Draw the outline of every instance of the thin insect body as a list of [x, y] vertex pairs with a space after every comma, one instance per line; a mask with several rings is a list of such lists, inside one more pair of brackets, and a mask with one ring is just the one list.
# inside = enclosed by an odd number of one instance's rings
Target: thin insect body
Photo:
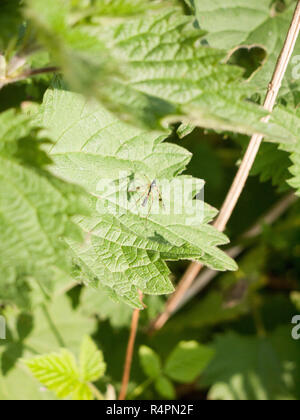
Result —
[[142, 204], [142, 207], [146, 207], [150, 197], [153, 191], [153, 190], [157, 188], [157, 185], [156, 180], [153, 180], [148, 189], [148, 191], [144, 200]]
[[[145, 209], [149, 204], [149, 209], [147, 217], [148, 218], [150, 213], [151, 213], [152, 208], [155, 197], [155, 193], [157, 194], [159, 201], [159, 205], [163, 204], [163, 201], [161, 193], [157, 184], [157, 180], [155, 178], [153, 181], [148, 183], [144, 189], [142, 186], [138, 186], [132, 189], [130, 189], [130, 192], [135, 193], [141, 193], [141, 194], [138, 200], [136, 200], [136, 205], [140, 205], [140, 206]], [[149, 203], [150, 200], [150, 205]]]

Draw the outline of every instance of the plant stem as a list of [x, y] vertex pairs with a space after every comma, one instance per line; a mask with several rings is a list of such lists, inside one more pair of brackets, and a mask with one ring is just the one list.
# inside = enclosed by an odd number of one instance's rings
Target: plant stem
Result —
[[54, 321], [53, 321], [49, 312], [46, 305], [44, 304], [41, 305], [42, 311], [43, 311], [50, 328], [54, 335], [57, 340], [58, 343], [61, 348], [66, 348], [65, 342], [64, 342], [63, 338], [60, 333], [56, 326]]
[[[263, 135], [254, 134], [251, 139], [239, 169], [217, 218], [214, 223], [214, 227], [223, 233], [242, 193], [260, 147], [263, 140]], [[282, 50], [277, 62], [272, 79], [268, 87], [268, 91], [264, 103], [264, 108], [271, 113], [273, 110], [282, 82], [299, 34], [300, 28], [300, 0], [297, 3], [293, 18]], [[183, 277], [179, 283], [175, 292], [167, 302], [165, 311], [156, 319], [152, 326], [153, 330], [159, 330], [166, 323], [175, 307], [177, 306], [182, 297], [190, 287], [203, 267], [203, 265], [197, 262], [191, 263]], [[263, 118], [263, 122], [268, 123], [271, 114]]]
[[7, 78], [4, 80], [0, 81], [0, 91], [5, 85], [16, 83], [20, 81], [25, 80], [28, 78], [43, 74], [52, 73], [58, 72], [60, 68], [52, 66], [54, 67], [48, 67], [28, 70], [18, 76], [14, 78]]
[[[125, 362], [123, 374], [121, 390], [119, 396], [119, 400], [125, 400], [126, 398], [131, 369], [132, 362], [135, 342], [137, 331], [140, 313], [140, 309], [135, 309], [132, 318], [130, 334], [127, 349]], [[139, 292], [140, 296], [140, 300], [142, 300], [142, 294], [143, 293]]]

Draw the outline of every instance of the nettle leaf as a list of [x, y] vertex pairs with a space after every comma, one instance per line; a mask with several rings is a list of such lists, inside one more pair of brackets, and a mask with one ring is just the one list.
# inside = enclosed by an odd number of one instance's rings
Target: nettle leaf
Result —
[[125, 17], [137, 15], [151, 11], [154, 11], [160, 8], [169, 6], [172, 2], [163, 0], [157, 1], [153, 0], [96, 0], [93, 5], [91, 9], [93, 12], [93, 21], [97, 20], [97, 18], [107, 17], [111, 17], [116, 18]]
[[270, 0], [254, 0], [249, 4], [242, 0], [227, 0], [223, 1], [219, 0], [186, 0], [188, 4], [195, 8], [196, 16], [200, 26], [202, 28], [208, 32], [206, 38], [210, 45], [216, 48], [222, 48], [228, 50], [239, 45], [245, 44], [250, 34], [257, 32], [267, 20], [271, 20], [270, 9]]
[[11, 110], [0, 115], [0, 188], [1, 192], [0, 199], [0, 265], [1, 269], [0, 280], [1, 285], [11, 283], [26, 275], [37, 276], [54, 274], [53, 269], [70, 272], [71, 260], [66, 254], [67, 247], [62, 240], [63, 237], [83, 238], [80, 229], [72, 221], [72, 216], [80, 214], [88, 214], [87, 206], [84, 202], [84, 194], [80, 189], [57, 178], [44, 169], [50, 161], [46, 154], [40, 149], [48, 142], [39, 138], [39, 131], [32, 128], [30, 118], [22, 114], [17, 114]]
[[242, 81], [243, 69], [222, 63], [226, 56], [226, 52], [209, 47], [204, 41], [204, 32], [195, 27], [194, 19], [173, 9], [143, 18], [130, 19], [120, 24], [111, 25], [108, 29], [98, 29], [92, 30], [107, 46], [113, 56], [125, 65], [127, 80], [106, 88], [115, 102], [120, 103], [153, 127], [158, 118], [169, 117], [163, 122], [178, 121], [213, 129], [226, 130], [248, 134], [258, 132], [285, 141], [289, 140], [279, 123], [275, 126], [265, 124], [259, 121], [267, 113], [261, 107], [245, 99], [254, 92]]
[[[32, 50], [44, 48], [50, 56], [50, 63], [59, 67], [68, 83], [74, 90], [82, 92], [86, 95], [96, 96], [108, 104], [106, 106], [115, 107], [104, 91], [104, 87], [112, 83], [116, 76], [126, 75], [119, 60], [115, 61], [103, 42], [88, 29], [93, 26], [101, 28], [115, 20], [119, 21], [133, 15], [137, 15], [166, 7], [165, 2], [154, 2], [146, 0], [111, 0], [89, 1], [53, 0], [50, 6], [46, 0], [26, 0], [23, 12], [27, 22], [27, 37], [33, 45], [26, 50]], [[31, 62], [31, 53], [26, 58], [27, 64], [34, 66], [34, 62]]]
[[259, 152], [255, 163], [254, 164], [252, 172], [253, 175], [259, 175], [261, 182], [265, 182], [271, 180], [273, 185], [278, 186], [280, 191], [284, 191], [288, 189], [286, 181], [289, 177], [289, 173], [288, 169], [290, 165], [290, 162], [288, 154], [281, 150], [278, 150], [278, 148], [275, 144], [264, 143], [261, 148]]
[[[203, 31], [196, 28], [192, 17], [184, 16], [180, 8], [164, 8], [157, 13], [151, 13], [142, 18], [114, 19], [109, 19], [109, 24], [102, 22], [85, 21], [85, 8], [73, 9], [70, 1], [53, 0], [50, 7], [39, 0], [27, 0], [26, 14], [33, 26], [37, 28], [40, 41], [51, 52], [54, 62], [61, 67], [64, 76], [72, 89], [97, 97], [111, 109], [125, 118], [143, 123], [152, 128], [157, 128], [174, 121], [178, 121], [213, 129], [234, 131], [246, 134], [260, 133], [282, 141], [288, 140], [281, 124], [274, 126], [259, 122], [266, 113], [262, 108], [246, 99], [255, 91], [242, 82], [243, 69], [223, 63], [227, 52], [211, 48], [205, 44]], [[110, 9], [113, 3], [109, 2], [106, 7]], [[155, 2], [149, 2], [150, 10]], [[101, 7], [97, 14], [101, 16]], [[105, 17], [105, 3], [103, 12]]]
[[70, 1], [53, 0], [50, 4], [42, 0], [27, 0], [26, 5], [25, 14], [29, 21], [38, 32], [38, 39], [41, 45], [46, 47], [48, 51], [51, 55], [56, 65], [60, 66], [68, 82], [75, 90], [82, 90], [87, 94], [95, 89], [95, 80], [97, 79], [100, 86], [106, 83], [106, 76], [114, 71], [112, 61], [103, 43], [96, 37], [87, 33], [83, 32], [80, 26], [76, 25], [76, 14], [72, 9], [72, 5]]
[[[192, 259], [219, 270], [236, 270], [236, 264], [225, 254], [216, 247], [227, 242], [226, 237], [208, 224], [216, 216], [216, 211], [202, 201], [193, 199], [204, 187], [203, 181], [184, 176], [175, 176], [184, 170], [190, 159], [190, 153], [174, 144], [163, 143], [165, 136], [160, 132], [150, 132], [125, 124], [112, 115], [100, 105], [81, 96], [61, 89], [54, 88], [47, 91], [38, 123], [46, 128], [46, 133], [54, 142], [49, 148], [50, 155], [55, 163], [53, 170], [55, 174], [77, 183], [87, 189], [91, 195], [90, 202], [92, 217], [78, 219], [79, 226], [86, 232], [85, 244], [74, 241], [68, 241], [77, 264], [76, 274], [81, 281], [96, 286], [100, 283], [114, 296], [120, 298], [131, 305], [141, 307], [137, 291], [139, 289], [147, 294], [161, 294], [173, 292], [173, 288], [165, 260]], [[157, 184], [152, 195], [144, 207], [145, 193], [154, 179]], [[132, 179], [135, 183], [131, 193]]]
[[30, 360], [26, 360], [25, 363], [35, 377], [50, 390], [54, 391], [59, 398], [66, 398], [71, 396], [73, 400], [93, 400], [93, 395], [89, 384], [96, 381], [102, 377], [106, 368], [103, 362], [103, 356], [89, 336], [86, 336], [83, 341], [80, 354], [80, 367], [78, 367], [74, 356], [69, 350], [63, 349], [57, 353], [36, 357]]
[[[275, 125], [281, 121], [282, 126], [287, 134], [294, 141], [281, 143], [275, 140], [263, 143], [259, 152], [252, 171], [253, 174], [260, 174], [262, 181], [272, 180], [273, 184], [279, 186], [281, 190], [285, 190], [288, 184], [297, 190], [299, 195], [300, 187], [300, 115], [299, 108], [294, 109], [291, 105], [286, 106], [278, 105], [271, 116], [270, 123]], [[238, 141], [246, 144], [246, 139], [242, 137], [238, 137]], [[290, 173], [294, 176], [289, 180]], [[292, 161], [292, 166], [289, 165]]]
[[300, 193], [300, 112], [299, 108], [295, 110], [292, 108], [287, 108], [279, 107], [276, 112], [271, 118], [281, 120], [286, 128], [290, 132], [293, 137], [297, 138], [297, 142], [293, 144], [280, 144], [280, 149], [285, 151], [290, 154], [290, 158], [293, 164], [289, 169], [293, 176], [288, 182], [292, 187], [296, 189], [298, 196]]
[[[267, 142], [263, 142], [260, 148], [251, 171], [251, 175], [258, 175], [261, 182], [271, 181], [274, 186], [278, 187], [278, 191], [282, 192], [287, 190], [289, 187], [287, 181], [290, 175], [289, 168], [291, 161], [287, 152], [279, 149], [278, 144], [275, 144]], [[233, 135], [233, 139], [242, 146], [244, 153], [249, 143], [249, 138], [241, 135]]]
[[[274, 3], [267, 0], [253, 0], [250, 4], [242, 0], [196, 0], [188, 2], [194, 5], [198, 22], [201, 28], [208, 32], [205, 38], [212, 47], [221, 48], [234, 51], [239, 48], [261, 48], [265, 50], [267, 54], [266, 60], [262, 63], [262, 68], [254, 74], [251, 81], [251, 85], [255, 91], [259, 91], [263, 96], [269, 83], [286, 36], [292, 17], [295, 7], [295, 2], [281, 12]], [[299, 67], [300, 41], [298, 40], [294, 53], [294, 57], [291, 61], [279, 96], [287, 96], [296, 106], [299, 101]]]

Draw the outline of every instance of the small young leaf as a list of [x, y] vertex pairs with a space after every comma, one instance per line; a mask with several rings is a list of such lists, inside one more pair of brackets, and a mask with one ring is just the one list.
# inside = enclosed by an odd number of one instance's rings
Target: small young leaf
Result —
[[78, 385], [72, 394], [72, 400], [79, 401], [89, 401], [94, 400], [94, 398], [91, 390], [88, 384], [83, 383]]
[[164, 371], [166, 375], [176, 381], [184, 383], [192, 382], [200, 375], [212, 358], [215, 352], [209, 347], [201, 345], [194, 341], [181, 341], [168, 358]]
[[166, 376], [162, 375], [156, 379], [155, 384], [155, 388], [158, 393], [165, 398], [170, 400], [174, 400], [176, 397], [176, 392], [174, 387], [172, 383]]
[[35, 377], [49, 389], [55, 392], [59, 398], [66, 398], [75, 392], [80, 384], [78, 380], [79, 376], [75, 358], [68, 350], [61, 350], [60, 354], [53, 354], [41, 356], [24, 362], [30, 369]]
[[106, 366], [103, 360], [102, 352], [98, 351], [95, 344], [89, 336], [85, 336], [82, 342], [80, 356], [79, 367], [74, 356], [69, 350], [63, 349], [60, 352], [38, 357], [24, 361], [35, 377], [49, 389], [55, 392], [58, 397], [64, 399], [70, 397], [74, 400], [93, 400], [93, 393], [90, 384], [98, 380], [105, 372]]
[[93, 341], [89, 336], [85, 336], [81, 346], [80, 357], [80, 371], [81, 377], [84, 382], [94, 382], [101, 378], [104, 374], [106, 369], [106, 365], [104, 361], [102, 352], [97, 349], [97, 347]]
[[140, 361], [145, 374], [151, 378], [155, 379], [156, 378], [160, 376], [161, 372], [161, 361], [159, 357], [153, 350], [148, 347], [144, 345], [140, 347], [139, 352]]

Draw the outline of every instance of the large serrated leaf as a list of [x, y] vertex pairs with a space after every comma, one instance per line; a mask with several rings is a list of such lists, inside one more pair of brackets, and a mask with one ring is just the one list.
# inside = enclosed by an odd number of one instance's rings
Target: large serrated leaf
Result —
[[[64, 8], [60, 7], [60, 0], [53, 0], [50, 8], [39, 0], [27, 0], [26, 15], [38, 31], [40, 43], [47, 46], [57, 64], [61, 66], [65, 78], [72, 89], [81, 91], [86, 95], [96, 96], [111, 109], [121, 114], [123, 120], [128, 118], [152, 128], [164, 126], [171, 122], [184, 122], [202, 127], [220, 130], [228, 130], [245, 134], [261, 133], [270, 138], [287, 141], [287, 136], [281, 125], [272, 126], [259, 122], [267, 112], [256, 104], [247, 100], [257, 89], [242, 83], [242, 69], [232, 65], [225, 64], [226, 51], [211, 48], [203, 37], [205, 33], [196, 26], [193, 17], [185, 16], [179, 7], [161, 7], [164, 3], [149, 2], [149, 9], [153, 13], [147, 13], [142, 17], [114, 19], [128, 10], [130, 15], [136, 1], [108, 1], [99, 8], [95, 3], [95, 14], [101, 18], [110, 10], [112, 15], [108, 19], [89, 20], [93, 9], [77, 4], [75, 10], [70, 1], [64, 2]], [[146, 5], [141, 1], [141, 8]], [[159, 11], [154, 11], [158, 5]]]
[[300, 115], [299, 108], [295, 110], [293, 108], [289, 108], [279, 107], [273, 115], [271, 119], [277, 119], [282, 121], [287, 131], [290, 131], [291, 135], [292, 136], [298, 139], [295, 143], [291, 144], [280, 144], [280, 149], [285, 151], [290, 154], [290, 158], [293, 164], [289, 169], [294, 178], [288, 181], [291, 186], [296, 189], [299, 196], [300, 192]]
[[[100, 105], [93, 101], [88, 101], [81, 96], [58, 88], [47, 91], [38, 123], [46, 128], [47, 135], [55, 142], [48, 150], [55, 163], [53, 170], [56, 174], [68, 180], [72, 180], [83, 186], [90, 192], [92, 217], [78, 219], [80, 226], [86, 233], [87, 239], [83, 245], [74, 241], [68, 241], [78, 266], [77, 276], [86, 283], [97, 285], [99, 281], [114, 295], [135, 306], [140, 306], [137, 289], [149, 294], [160, 294], [173, 292], [173, 287], [169, 277], [169, 270], [163, 260], [193, 259], [220, 270], [234, 270], [236, 266], [234, 262], [216, 247], [227, 242], [226, 237], [207, 224], [217, 215], [214, 209], [193, 198], [204, 187], [202, 181], [183, 176], [175, 176], [184, 170], [190, 158], [189, 153], [180, 147], [163, 142], [163, 133], [147, 131], [128, 125], [114, 117]], [[120, 174], [126, 179], [132, 177], [146, 182], [156, 179], [158, 184], [166, 183], [170, 188], [171, 193], [167, 196], [162, 192], [163, 207], [156, 214], [151, 207], [142, 213], [143, 207], [129, 197], [128, 183], [120, 181]], [[183, 192], [185, 182], [194, 184], [192, 191]], [[185, 203], [184, 209], [177, 213], [176, 202]], [[114, 186], [111, 191], [103, 189], [107, 182]]]
[[112, 91], [111, 96], [114, 101], [121, 103], [147, 123], [153, 125], [156, 119], [166, 117], [168, 121], [182, 121], [202, 127], [220, 130], [228, 130], [251, 135], [256, 132], [284, 141], [288, 140], [285, 132], [280, 125], [272, 126], [260, 122], [266, 111], [246, 99], [255, 91], [242, 81], [242, 68], [225, 64], [226, 51], [212, 48], [205, 43], [204, 32], [195, 27], [194, 19], [172, 9], [149, 17], [132, 19], [117, 25], [111, 25], [108, 30], [96, 29], [94, 31], [110, 50], [112, 55], [125, 65], [126, 80], [107, 88]]
[[[219, 48], [223, 48], [227, 50], [234, 50], [238, 48], [250, 48], [254, 47], [263, 48], [268, 54], [261, 67], [253, 76], [251, 80], [251, 86], [257, 91], [264, 95], [267, 86], [270, 81], [279, 55], [283, 45], [292, 17], [295, 6], [294, 2], [281, 13], [276, 7], [276, 4], [267, 0], [252, 0], [251, 3], [240, 0], [196, 0], [190, 3], [194, 5], [198, 21], [201, 28], [208, 31], [206, 38], [208, 42], [212, 47]], [[300, 41], [298, 41], [279, 96], [288, 97], [296, 106], [299, 93], [299, 73], [297, 65], [299, 64], [298, 57], [300, 53]]]

